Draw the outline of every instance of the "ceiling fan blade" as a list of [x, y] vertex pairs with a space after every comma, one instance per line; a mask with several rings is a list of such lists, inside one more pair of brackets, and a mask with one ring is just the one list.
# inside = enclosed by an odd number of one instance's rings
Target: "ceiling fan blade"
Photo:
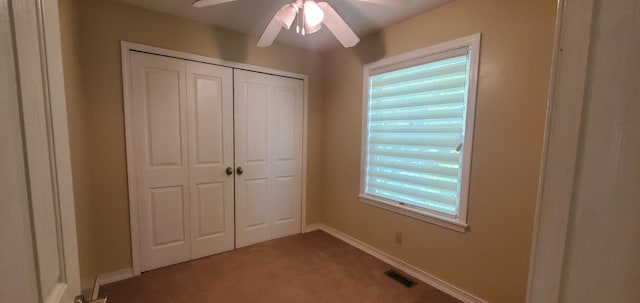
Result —
[[224, 3], [228, 2], [237, 1], [235, 0], [196, 0], [192, 5], [197, 8], [215, 5]]
[[291, 4], [286, 4], [280, 8], [277, 12], [275, 16], [275, 17], [278, 21], [284, 28], [289, 29], [293, 23], [297, 15], [297, 11], [295, 7]]
[[355, 46], [360, 40], [356, 34], [352, 30], [329, 4], [325, 2], [320, 2], [316, 4], [322, 9], [324, 13], [324, 17], [323, 22], [327, 27], [334, 35], [340, 42], [346, 48]]
[[275, 39], [280, 31], [282, 27], [282, 25], [278, 19], [278, 15], [276, 14], [267, 26], [265, 30], [257, 43], [257, 47], [266, 47], [272, 44]]
[[410, 0], [355, 0], [358, 1], [372, 3], [386, 5], [406, 5], [410, 3], [412, 1]]

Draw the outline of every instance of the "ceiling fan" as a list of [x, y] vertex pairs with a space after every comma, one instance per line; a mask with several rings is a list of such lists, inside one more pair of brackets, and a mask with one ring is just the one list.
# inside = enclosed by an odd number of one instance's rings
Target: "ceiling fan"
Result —
[[[317, 2], [314, 0], [293, 0], [293, 2], [283, 5], [276, 13], [266, 28], [259, 40], [256, 46], [265, 47], [271, 45], [282, 28], [290, 29], [295, 24], [296, 32], [302, 35], [312, 34], [320, 30], [323, 24], [327, 27], [344, 47], [354, 47], [360, 40], [354, 32], [329, 4], [325, 2]], [[192, 5], [197, 8], [230, 2], [238, 0], [196, 0]], [[387, 5], [406, 4], [412, 0], [354, 0], [359, 1]]]

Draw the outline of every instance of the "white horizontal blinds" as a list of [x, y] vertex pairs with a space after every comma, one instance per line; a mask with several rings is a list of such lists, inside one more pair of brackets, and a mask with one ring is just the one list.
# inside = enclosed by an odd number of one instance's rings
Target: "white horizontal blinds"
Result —
[[426, 209], [455, 217], [458, 212], [462, 154], [458, 149], [464, 141], [465, 111], [469, 68], [469, 49], [465, 47], [425, 58], [421, 58], [397, 65], [374, 70], [369, 78], [370, 84], [369, 96], [366, 193], [411, 207]]

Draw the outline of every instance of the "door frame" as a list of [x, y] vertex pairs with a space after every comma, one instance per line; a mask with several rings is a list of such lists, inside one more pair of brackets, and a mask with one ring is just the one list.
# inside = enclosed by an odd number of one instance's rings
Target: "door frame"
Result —
[[538, 194], [534, 221], [526, 303], [558, 302], [561, 289], [568, 229], [570, 224], [580, 135], [582, 124], [582, 115], [586, 90], [592, 19], [595, 0], [576, 1], [558, 0], [555, 35], [547, 109], [544, 144], [540, 172]]
[[[58, 236], [62, 238], [57, 249], [61, 255], [61, 276], [51, 292], [46, 295], [40, 287], [30, 290], [39, 294], [39, 301], [48, 303], [71, 302], [75, 296], [81, 294], [75, 209], [72, 176], [65, 88], [58, 4], [57, 0], [8, 0], [13, 39], [17, 94], [17, 100], [21, 108], [21, 127], [23, 142], [24, 163], [20, 163], [28, 171], [30, 166], [36, 167], [40, 164], [29, 159], [27, 143], [30, 139], [24, 125], [32, 124], [45, 124], [49, 139], [48, 145], [51, 163], [49, 169], [55, 180], [53, 192], [54, 199], [57, 203], [57, 220]], [[27, 98], [43, 99], [45, 121], [34, 115], [27, 116], [23, 110]], [[24, 227], [30, 230], [34, 257], [39, 253], [36, 244], [37, 231], [33, 227], [39, 217], [34, 214], [34, 202], [29, 194], [27, 205], [31, 227]], [[36, 82], [42, 82], [42, 91], [33, 92]], [[26, 175], [26, 184], [31, 183], [36, 176]], [[36, 259], [34, 259], [36, 274], [39, 270]], [[18, 251], [26, 256], [28, 252]], [[27, 185], [27, 191], [31, 190]]]
[[135, 51], [174, 58], [210, 64], [278, 76], [296, 79], [303, 81], [303, 113], [302, 168], [301, 227], [302, 232], [306, 226], [307, 182], [307, 152], [308, 130], [308, 75], [252, 65], [203, 56], [126, 41], [121, 41], [122, 70], [126, 141], [127, 166], [129, 205], [131, 237], [133, 276], [141, 275], [138, 211], [138, 202], [136, 198], [136, 180], [130, 176], [135, 176], [135, 167], [133, 133], [133, 118], [132, 113], [133, 99], [131, 95], [132, 90], [129, 83], [130, 77], [130, 52]]

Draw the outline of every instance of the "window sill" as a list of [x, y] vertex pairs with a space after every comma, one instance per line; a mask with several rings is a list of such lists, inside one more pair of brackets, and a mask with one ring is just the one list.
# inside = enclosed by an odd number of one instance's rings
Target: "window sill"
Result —
[[390, 203], [367, 195], [360, 194], [358, 197], [361, 202], [378, 207], [391, 211], [420, 220], [463, 233], [468, 230], [468, 224], [457, 221], [446, 217], [424, 212], [420, 212], [410, 208], [395, 204]]

